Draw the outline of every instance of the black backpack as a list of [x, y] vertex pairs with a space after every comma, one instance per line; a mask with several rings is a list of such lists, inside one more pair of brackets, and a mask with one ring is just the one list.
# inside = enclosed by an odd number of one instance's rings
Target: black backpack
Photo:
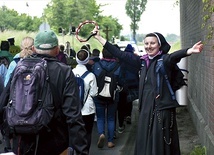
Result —
[[48, 128], [48, 126], [54, 114], [54, 109], [53, 96], [51, 90], [49, 81], [49, 77], [47, 65], [47, 61], [43, 58], [29, 57], [31, 58], [26, 58], [19, 61], [13, 73], [12, 78], [10, 85], [10, 89], [9, 100], [5, 110], [6, 114], [6, 120], [11, 131], [12, 132], [18, 134], [36, 134], [44, 128]]
[[8, 68], [10, 63], [10, 62], [9, 58], [4, 56], [5, 57], [0, 57], [0, 64], [4, 64], [6, 68]]
[[99, 61], [98, 63], [100, 64], [100, 68], [97, 69], [100, 70], [101, 68], [101, 72], [99, 73], [100, 74], [96, 73], [96, 68], [94, 73], [96, 76], [97, 83], [98, 89], [98, 93], [97, 97], [102, 100], [107, 101], [113, 101], [115, 99], [115, 95], [118, 84], [118, 78], [115, 74], [115, 72], [119, 67], [120, 66], [119, 63], [116, 64], [114, 68], [110, 71], [105, 70], [101, 63]]

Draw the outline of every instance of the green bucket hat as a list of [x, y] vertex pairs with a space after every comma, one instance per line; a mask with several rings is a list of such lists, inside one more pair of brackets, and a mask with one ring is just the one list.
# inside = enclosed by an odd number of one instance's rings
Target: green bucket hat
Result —
[[52, 49], [57, 46], [58, 46], [58, 39], [55, 33], [51, 30], [45, 30], [47, 31], [42, 31], [37, 34], [34, 40], [34, 46], [38, 49], [44, 50], [48, 50]]

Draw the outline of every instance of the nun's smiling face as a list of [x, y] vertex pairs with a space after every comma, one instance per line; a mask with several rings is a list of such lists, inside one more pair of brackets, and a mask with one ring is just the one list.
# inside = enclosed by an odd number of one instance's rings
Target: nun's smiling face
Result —
[[155, 56], [159, 51], [160, 46], [158, 42], [158, 39], [154, 36], [149, 36], [148, 38], [147, 36], [144, 40], [144, 46], [145, 50], [149, 56]]

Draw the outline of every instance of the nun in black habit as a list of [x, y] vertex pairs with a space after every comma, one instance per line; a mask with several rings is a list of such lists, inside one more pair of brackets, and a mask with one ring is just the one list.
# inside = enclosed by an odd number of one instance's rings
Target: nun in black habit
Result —
[[185, 84], [179, 79], [183, 76], [177, 69], [177, 63], [184, 57], [190, 56], [192, 54], [201, 52], [203, 48], [203, 45], [201, 41], [198, 42], [190, 48], [181, 50], [168, 54], [169, 49], [170, 51], [170, 46], [165, 39], [162, 34], [156, 32], [147, 34], [144, 40], [144, 46], [147, 54], [141, 57], [131, 54], [128, 52], [122, 52], [110, 43], [105, 39], [99, 35], [99, 30], [95, 28], [93, 33], [96, 33], [95, 38], [110, 52], [116, 57], [128, 64], [134, 67], [140, 71], [139, 94], [139, 108], [140, 112], [139, 116], [138, 131], [136, 137], [136, 143], [134, 155], [180, 155], [179, 139], [178, 135], [176, 119], [176, 109], [179, 105], [176, 100], [173, 100], [163, 75], [160, 74], [160, 85], [158, 90], [157, 85], [157, 74], [155, 70], [157, 61], [164, 55], [163, 59], [163, 63], [170, 82], [174, 90], [178, 89], [180, 87]]

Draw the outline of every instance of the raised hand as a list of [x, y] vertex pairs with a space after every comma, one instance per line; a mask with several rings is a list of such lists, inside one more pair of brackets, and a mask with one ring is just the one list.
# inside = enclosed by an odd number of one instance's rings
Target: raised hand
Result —
[[99, 32], [99, 27], [95, 27], [91, 33], [96, 35], [93, 35], [93, 37], [99, 41], [102, 45], [106, 45], [105, 44], [107, 40], [102, 37]]
[[202, 41], [200, 41], [198, 42], [192, 46], [192, 47], [187, 50], [187, 53], [188, 55], [196, 53], [196, 54], [201, 52], [203, 49], [203, 45]]

